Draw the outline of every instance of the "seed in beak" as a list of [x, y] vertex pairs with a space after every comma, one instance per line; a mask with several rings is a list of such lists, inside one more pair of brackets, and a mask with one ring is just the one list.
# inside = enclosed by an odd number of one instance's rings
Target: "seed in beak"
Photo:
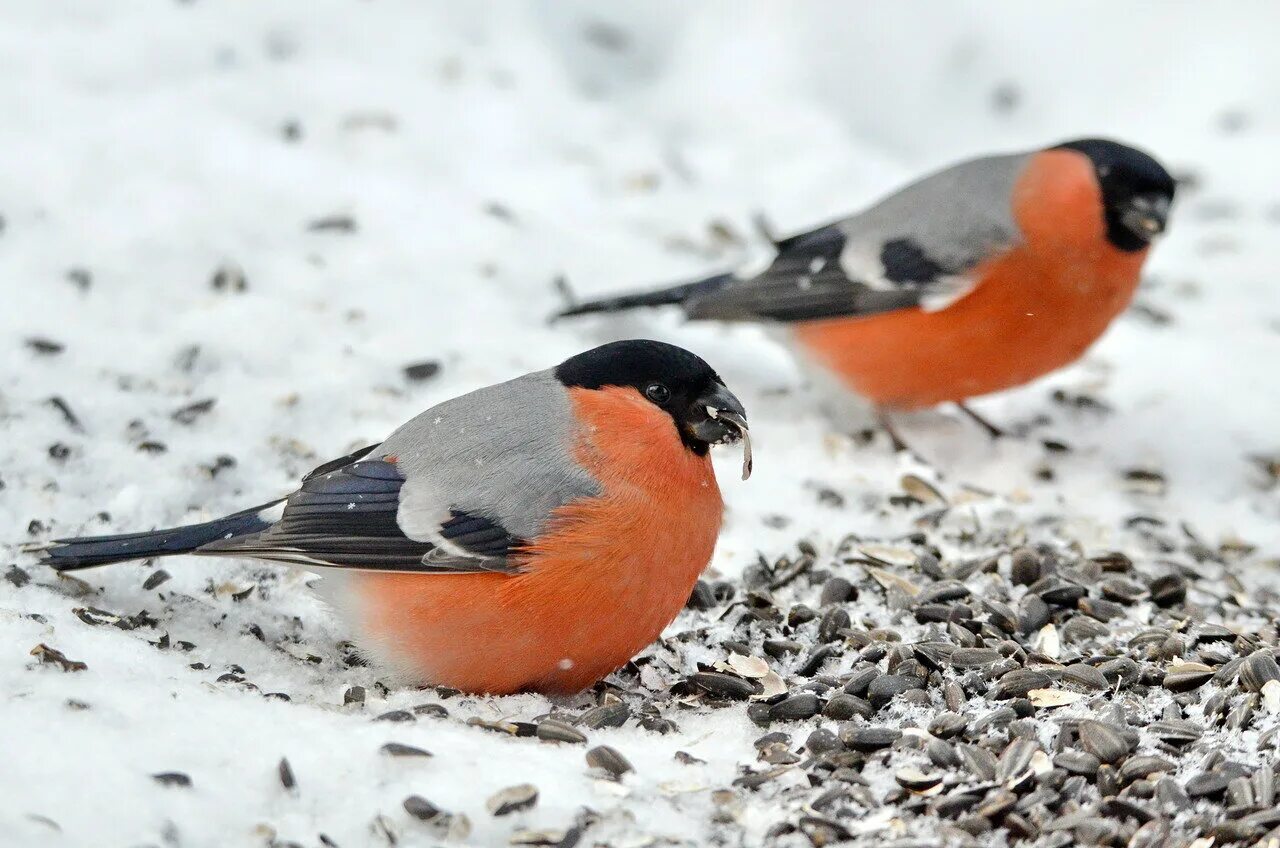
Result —
[[735, 428], [743, 444], [743, 455], [742, 480], [747, 480], [751, 475], [753, 468], [752, 448], [749, 428], [744, 417], [736, 413], [715, 409], [708, 406], [707, 411], [710, 416], [727, 422]]

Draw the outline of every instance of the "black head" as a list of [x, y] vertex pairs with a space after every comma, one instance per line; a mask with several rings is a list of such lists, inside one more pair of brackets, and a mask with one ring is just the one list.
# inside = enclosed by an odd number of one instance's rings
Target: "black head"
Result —
[[1108, 139], [1082, 139], [1061, 144], [1056, 148], [1074, 150], [1084, 154], [1092, 161], [1102, 192], [1108, 240], [1116, 247], [1127, 252], [1140, 250], [1165, 229], [1169, 211], [1175, 192], [1175, 180], [1162, 165], [1146, 153]]
[[745, 410], [714, 370], [698, 356], [677, 346], [649, 340], [625, 340], [604, 345], [569, 358], [553, 370], [556, 378], [567, 387], [594, 389], [612, 386], [633, 388], [650, 402], [670, 415], [684, 444], [699, 455], [705, 454], [711, 444], [736, 441], [747, 434]]

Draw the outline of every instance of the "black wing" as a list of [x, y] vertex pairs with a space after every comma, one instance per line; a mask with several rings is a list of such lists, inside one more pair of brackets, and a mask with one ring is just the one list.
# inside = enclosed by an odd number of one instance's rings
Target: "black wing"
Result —
[[[435, 543], [408, 538], [398, 525], [397, 516], [404, 478], [393, 461], [361, 459], [341, 466], [338, 461], [322, 465], [305, 478], [301, 488], [286, 499], [282, 516], [262, 532], [212, 542], [199, 548], [197, 553], [247, 556], [290, 563], [374, 570], [438, 573], [513, 572], [518, 569], [509, 559], [523, 543], [498, 524], [481, 516], [456, 511], [440, 526], [440, 534], [452, 550], [444, 551]], [[371, 446], [351, 456], [367, 456]]]
[[913, 241], [903, 238], [886, 242], [870, 260], [864, 272], [850, 278], [844, 254], [848, 238], [836, 223], [776, 242], [778, 254], [768, 268], [757, 276], [733, 280], [720, 287], [696, 294], [684, 302], [685, 311], [691, 319], [736, 320], [763, 319], [788, 322], [878, 313], [919, 306], [955, 278]]

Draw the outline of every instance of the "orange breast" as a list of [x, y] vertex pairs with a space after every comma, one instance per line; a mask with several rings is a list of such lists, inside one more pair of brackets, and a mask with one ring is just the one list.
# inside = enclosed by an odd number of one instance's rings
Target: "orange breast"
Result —
[[1124, 253], [1106, 242], [1099, 189], [1088, 161], [1074, 151], [1054, 150], [1036, 155], [1014, 189], [1013, 212], [1026, 241], [977, 268], [978, 285], [970, 294], [936, 313], [913, 308], [863, 318], [810, 321], [794, 327], [794, 338], [815, 360], [835, 372], [850, 388], [886, 408], [913, 409], [1000, 391], [1026, 383], [1077, 360], [1131, 301], [1147, 251]]
[[682, 446], [671, 418], [630, 389], [609, 388], [593, 391], [572, 389], [575, 412], [582, 425], [577, 449], [579, 459], [603, 485], [603, 495], [560, 507], [546, 531], [522, 557], [524, 572], [517, 575], [425, 575], [361, 573], [354, 585], [363, 625], [377, 651], [421, 680], [476, 692], [507, 693], [528, 690], [556, 693], [577, 692], [616, 669], [653, 641], [682, 608], [696, 579], [710, 559], [721, 524], [722, 502], [709, 457], [698, 457]]

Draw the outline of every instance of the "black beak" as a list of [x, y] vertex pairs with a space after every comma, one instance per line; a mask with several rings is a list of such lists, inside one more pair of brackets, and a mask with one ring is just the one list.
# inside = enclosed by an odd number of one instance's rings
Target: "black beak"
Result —
[[743, 440], [744, 450], [743, 480], [751, 476], [752, 458], [749, 429], [747, 424], [745, 410], [739, 400], [724, 386], [718, 384], [714, 389], [696, 399], [688, 411], [687, 427], [694, 438], [707, 444], [728, 444]]
[[1131, 198], [1119, 218], [1124, 227], [1143, 242], [1148, 242], [1162, 233], [1166, 227], [1171, 204], [1170, 198], [1164, 195], [1136, 195]]

